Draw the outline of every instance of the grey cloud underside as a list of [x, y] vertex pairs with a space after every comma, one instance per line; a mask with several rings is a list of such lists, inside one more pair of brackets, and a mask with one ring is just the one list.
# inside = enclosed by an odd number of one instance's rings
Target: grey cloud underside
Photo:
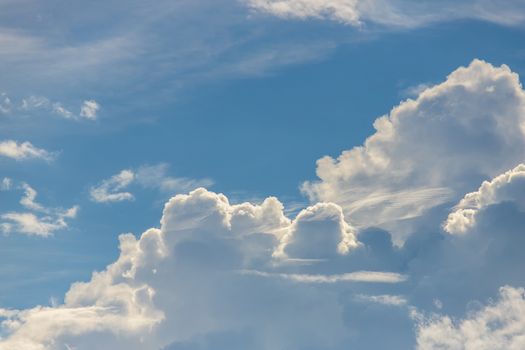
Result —
[[[423, 91], [417, 99], [406, 101], [375, 123], [377, 131], [364, 146], [344, 153], [338, 160], [325, 158], [318, 163], [319, 182], [309, 183], [308, 191], [327, 200], [310, 206], [292, 218], [286, 217], [282, 203], [272, 196], [260, 203], [231, 204], [226, 196], [201, 189], [171, 198], [165, 205], [159, 228], [149, 229], [138, 238], [131, 234], [120, 235], [120, 257], [103, 271], [95, 272], [90, 281], [73, 284], [61, 304], [24, 310], [0, 310], [2, 330], [1, 350], [56, 350], [68, 346], [75, 349], [127, 349], [203, 350], [232, 349], [276, 350], [412, 348], [431, 349], [441, 345], [446, 349], [494, 348], [493, 339], [504, 339], [499, 348], [523, 348], [523, 296], [525, 256], [524, 213], [522, 194], [524, 189], [522, 158], [525, 153], [523, 132], [524, 93], [517, 77], [507, 66], [498, 67], [476, 60], [469, 66], [458, 69], [443, 83]], [[475, 208], [475, 218], [461, 234], [443, 231], [442, 226], [456, 210]], [[391, 221], [394, 211], [412, 213], [403, 216], [409, 229], [399, 245], [399, 225], [394, 219], [391, 232], [372, 226]], [[367, 205], [372, 208], [359, 221], [357, 208]], [[29, 193], [26, 205], [39, 205]], [[517, 308], [506, 317], [505, 309]]]

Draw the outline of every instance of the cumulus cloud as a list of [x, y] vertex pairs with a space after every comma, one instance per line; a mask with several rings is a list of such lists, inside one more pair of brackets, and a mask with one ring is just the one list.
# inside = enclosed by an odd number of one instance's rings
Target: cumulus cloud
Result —
[[87, 119], [93, 120], [97, 118], [97, 114], [100, 108], [100, 105], [94, 100], [87, 100], [83, 102], [83, 103], [80, 110], [80, 116]]
[[319, 203], [301, 211], [298, 215], [293, 227], [283, 238], [275, 254], [277, 256], [304, 259], [308, 259], [325, 258], [337, 253], [342, 254], [347, 254], [351, 248], [355, 248], [357, 244], [354, 230], [349, 224], [345, 222], [341, 207], [332, 203]]
[[8, 140], [0, 142], [0, 156], [11, 158], [17, 160], [38, 159], [42, 159], [47, 161], [51, 161], [55, 158], [54, 154], [43, 149], [35, 147], [29, 142], [24, 142], [20, 143], [16, 141], [12, 140]]
[[[9, 350], [21, 348], [51, 350], [69, 347], [79, 350], [105, 348], [116, 349], [209, 350], [218, 348], [263, 350], [281, 348], [289, 350], [407, 348], [466, 347], [493, 348], [493, 339], [509, 346], [521, 346], [524, 331], [512, 321], [520, 319], [523, 290], [504, 286], [499, 302], [465, 316], [463, 309], [495, 295], [501, 285], [524, 286], [525, 278], [519, 266], [524, 266], [525, 216], [520, 203], [521, 166], [516, 167], [525, 151], [523, 132], [523, 93], [516, 76], [506, 67], [494, 67], [479, 60], [452, 73], [445, 83], [427, 89], [415, 100], [408, 100], [376, 122], [377, 132], [361, 147], [345, 153], [337, 161], [330, 159], [319, 162], [318, 172], [323, 181], [304, 185], [313, 196], [332, 194], [339, 204], [326, 201], [309, 206], [290, 219], [285, 214], [283, 204], [273, 196], [259, 203], [232, 204], [226, 196], [202, 188], [172, 197], [165, 205], [159, 228], [151, 228], [137, 238], [132, 234], [120, 235], [120, 257], [103, 271], [93, 273], [90, 281], [74, 283], [61, 303], [24, 310], [0, 310], [2, 333], [0, 348]], [[480, 203], [475, 219], [467, 235], [447, 235], [440, 227], [450, 207], [488, 178], [492, 178], [466, 204]], [[424, 214], [425, 223], [401, 245], [394, 245], [395, 233], [365, 226], [392, 221], [397, 216], [406, 220]], [[119, 186], [127, 181], [146, 187], [162, 183], [163, 176], [155, 177], [161, 167], [138, 183], [138, 169], [108, 185], [105, 195], [125, 193]], [[26, 188], [21, 204], [42, 214], [42, 209], [33, 192]], [[495, 310], [504, 304], [515, 309], [508, 313]], [[437, 309], [448, 316], [424, 316]], [[437, 210], [439, 220], [429, 220], [431, 210]], [[368, 206], [367, 211], [351, 210], [353, 205]], [[414, 319], [410, 320], [410, 309], [418, 328], [414, 334]], [[486, 328], [486, 337], [478, 336]]]
[[135, 170], [129, 169], [124, 170], [108, 179], [103, 181], [98, 185], [91, 188], [90, 193], [91, 199], [96, 202], [117, 202], [129, 200], [134, 200], [134, 194], [123, 190], [133, 184], [136, 184], [144, 188], [154, 188], [166, 193], [185, 192], [203, 186], [211, 186], [214, 182], [209, 179], [203, 179], [199, 180], [182, 177], [172, 177], [167, 174], [168, 168], [168, 164], [163, 163], [155, 165], [144, 165]]
[[[325, 315], [330, 327], [310, 337], [308, 341], [318, 345], [327, 342], [341, 343], [347, 336], [340, 318], [341, 306], [322, 285], [354, 282], [395, 284], [405, 281], [407, 277], [399, 274], [377, 271], [348, 271], [340, 275], [308, 274], [308, 267], [302, 267], [297, 275], [285, 272], [288, 267], [272, 257], [272, 251], [276, 249], [281, 239], [293, 228], [296, 232], [311, 229], [308, 225], [322, 229], [324, 225], [330, 226], [321, 213], [300, 225], [284, 216], [283, 205], [272, 197], [258, 205], [249, 203], [231, 204], [225, 196], [199, 188], [187, 195], [177, 195], [166, 203], [159, 229], [149, 229], [138, 239], [130, 234], [120, 235], [120, 255], [116, 262], [108, 266], [106, 270], [94, 273], [91, 281], [73, 284], [60, 305], [22, 310], [1, 310], [2, 325], [5, 336], [0, 342], [0, 347], [7, 350], [16, 349], [23, 345], [30, 349], [58, 349], [67, 345], [80, 350], [95, 347], [121, 349], [158, 349], [211, 332], [228, 332], [246, 327], [256, 349], [265, 349], [268, 341], [277, 344], [288, 344], [290, 349], [301, 349], [304, 342], [294, 340], [288, 343], [287, 337], [278, 330], [286, 324], [287, 332], [301, 333], [321, 321], [311, 315]], [[303, 317], [291, 323], [292, 310], [302, 310]], [[256, 299], [274, 297], [277, 302], [254, 304]], [[312, 291], [305, 294], [300, 291], [304, 283], [312, 285]], [[224, 304], [225, 300], [236, 300], [236, 306], [232, 308]], [[319, 207], [317, 211], [326, 210], [327, 218], [332, 214], [329, 207]], [[264, 329], [270, 320], [278, 326]], [[337, 251], [329, 238], [327, 245]], [[276, 313], [281, 313], [280, 320], [275, 318]], [[255, 274], [245, 271], [262, 271]], [[305, 303], [313, 306], [304, 309]], [[252, 312], [246, 313], [247, 306]]]
[[517, 75], [504, 65], [497, 67], [480, 60], [474, 60], [469, 66], [458, 68], [442, 83], [424, 90], [417, 98], [404, 101], [387, 115], [377, 119], [374, 124], [376, 132], [365, 141], [364, 145], [343, 152], [337, 159], [327, 156], [317, 161], [317, 175], [321, 180], [303, 184], [303, 189], [313, 201], [329, 201], [341, 205], [348, 220], [359, 228], [373, 226], [383, 227], [401, 235], [411, 220], [425, 214], [429, 209], [445, 203], [457, 201], [467, 192], [473, 191], [482, 180], [493, 177], [521, 162], [525, 151], [525, 95]]
[[506, 350], [516, 350], [525, 348], [525, 289], [506, 286], [500, 289], [498, 301], [493, 302], [477, 311], [473, 312], [464, 319], [457, 321], [448, 316], [434, 316], [426, 319], [419, 314], [419, 323], [417, 341], [417, 347], [422, 350], [431, 349], [453, 349]]
[[444, 225], [444, 230], [452, 234], [460, 234], [466, 232], [476, 224], [476, 217], [480, 211], [488, 206], [506, 201], [511, 201], [516, 204], [521, 210], [525, 210], [525, 164], [520, 164], [515, 168], [504, 173], [496, 177], [490, 181], [484, 181], [478, 191], [469, 193], [455, 206], [454, 211], [450, 213]]
[[520, 25], [525, 23], [524, 6], [514, 1], [504, 1], [496, 6], [493, 2], [486, 0], [468, 0], [460, 3], [452, 1], [442, 2], [438, 5], [428, 1], [418, 2], [407, 0], [244, 0], [248, 7], [255, 11], [266, 13], [279, 17], [304, 19], [311, 18], [333, 20], [345, 24], [360, 27], [366, 24], [377, 24], [390, 27], [412, 28], [438, 22], [460, 19], [478, 19], [505, 25]]
[[[67, 209], [46, 207], [36, 201], [37, 191], [25, 183], [20, 184], [22, 185], [15, 187], [25, 191], [19, 203], [27, 210], [23, 212], [11, 211], [0, 215], [0, 230], [7, 234], [14, 232], [29, 235], [35, 235], [45, 237], [51, 236], [54, 232], [68, 228], [67, 220], [75, 218], [79, 209], [78, 205]], [[5, 190], [14, 189], [12, 181], [10, 180], [9, 187]]]

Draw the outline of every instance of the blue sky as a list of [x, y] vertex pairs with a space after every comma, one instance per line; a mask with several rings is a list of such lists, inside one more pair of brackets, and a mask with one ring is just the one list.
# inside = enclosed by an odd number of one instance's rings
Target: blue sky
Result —
[[360, 349], [400, 348], [493, 349], [522, 348], [525, 320], [496, 319], [505, 328], [517, 329], [516, 336], [494, 341], [497, 331], [479, 326], [468, 333], [461, 324], [487, 325], [492, 310], [524, 308], [525, 281], [519, 272], [523, 259], [523, 186], [525, 154], [525, 95], [518, 78], [525, 74], [525, 7], [518, 1], [465, 0], [444, 2], [397, 0], [321, 0], [159, 1], [155, 3], [96, 1], [85, 4], [56, 1], [0, 1], [0, 206], [0, 349], [270, 349], [343, 349], [350, 344]]

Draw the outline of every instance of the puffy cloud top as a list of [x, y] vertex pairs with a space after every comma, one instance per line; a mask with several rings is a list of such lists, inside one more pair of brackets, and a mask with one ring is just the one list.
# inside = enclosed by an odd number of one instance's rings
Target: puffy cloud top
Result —
[[472, 191], [481, 180], [494, 177], [522, 161], [525, 150], [525, 95], [517, 75], [504, 65], [497, 67], [480, 60], [474, 60], [469, 66], [460, 68], [449, 75], [446, 81], [423, 91], [415, 100], [406, 100], [392, 110], [389, 115], [377, 119], [374, 124], [376, 131], [363, 145], [344, 152], [336, 159], [327, 156], [317, 161], [317, 174], [320, 180], [305, 183], [303, 188], [313, 201], [330, 201], [341, 205], [350, 222], [359, 227], [378, 226], [397, 231], [402, 230], [402, 223], [425, 213], [428, 209], [443, 203], [458, 200], [465, 192]]
[[479, 211], [491, 205], [507, 201], [517, 204], [520, 209], [525, 209], [525, 164], [520, 164], [515, 168], [504, 173], [496, 177], [490, 181], [484, 181], [478, 191], [469, 193], [464, 197], [449, 215], [444, 225], [444, 230], [452, 234], [458, 234], [465, 233], [475, 225], [477, 216]]

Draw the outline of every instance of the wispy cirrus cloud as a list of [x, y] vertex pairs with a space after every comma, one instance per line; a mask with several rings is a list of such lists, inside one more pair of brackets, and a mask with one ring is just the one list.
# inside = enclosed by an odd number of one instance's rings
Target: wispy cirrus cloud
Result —
[[22, 98], [18, 103], [9, 97], [7, 93], [3, 93], [0, 97], [0, 113], [15, 118], [21, 115], [30, 115], [46, 113], [47, 114], [65, 119], [76, 120], [84, 119], [93, 120], [97, 119], [98, 113], [101, 107], [97, 101], [93, 100], [85, 100], [79, 108], [79, 112], [76, 113], [66, 107], [63, 103], [52, 100], [44, 96], [32, 95]]
[[475, 19], [507, 25], [525, 25], [525, 5], [515, 1], [503, 1], [497, 4], [488, 0], [446, 1], [436, 4], [432, 2], [424, 1], [415, 2], [410, 0], [242, 0], [252, 10], [265, 13], [284, 18], [308, 19], [310, 18], [336, 21], [351, 26], [361, 27], [371, 24], [378, 24], [386, 27], [403, 28], [413, 28], [434, 23], [462, 19]]
[[145, 165], [135, 169], [126, 169], [94, 186], [90, 190], [90, 196], [92, 201], [101, 203], [106, 202], [117, 202], [133, 200], [135, 198], [133, 194], [125, 189], [134, 184], [144, 188], [156, 189], [165, 193], [170, 193], [185, 192], [200, 187], [207, 187], [212, 185], [213, 181], [209, 179], [203, 179], [197, 180], [184, 177], [172, 177], [167, 174], [169, 166], [164, 163], [154, 165]]

